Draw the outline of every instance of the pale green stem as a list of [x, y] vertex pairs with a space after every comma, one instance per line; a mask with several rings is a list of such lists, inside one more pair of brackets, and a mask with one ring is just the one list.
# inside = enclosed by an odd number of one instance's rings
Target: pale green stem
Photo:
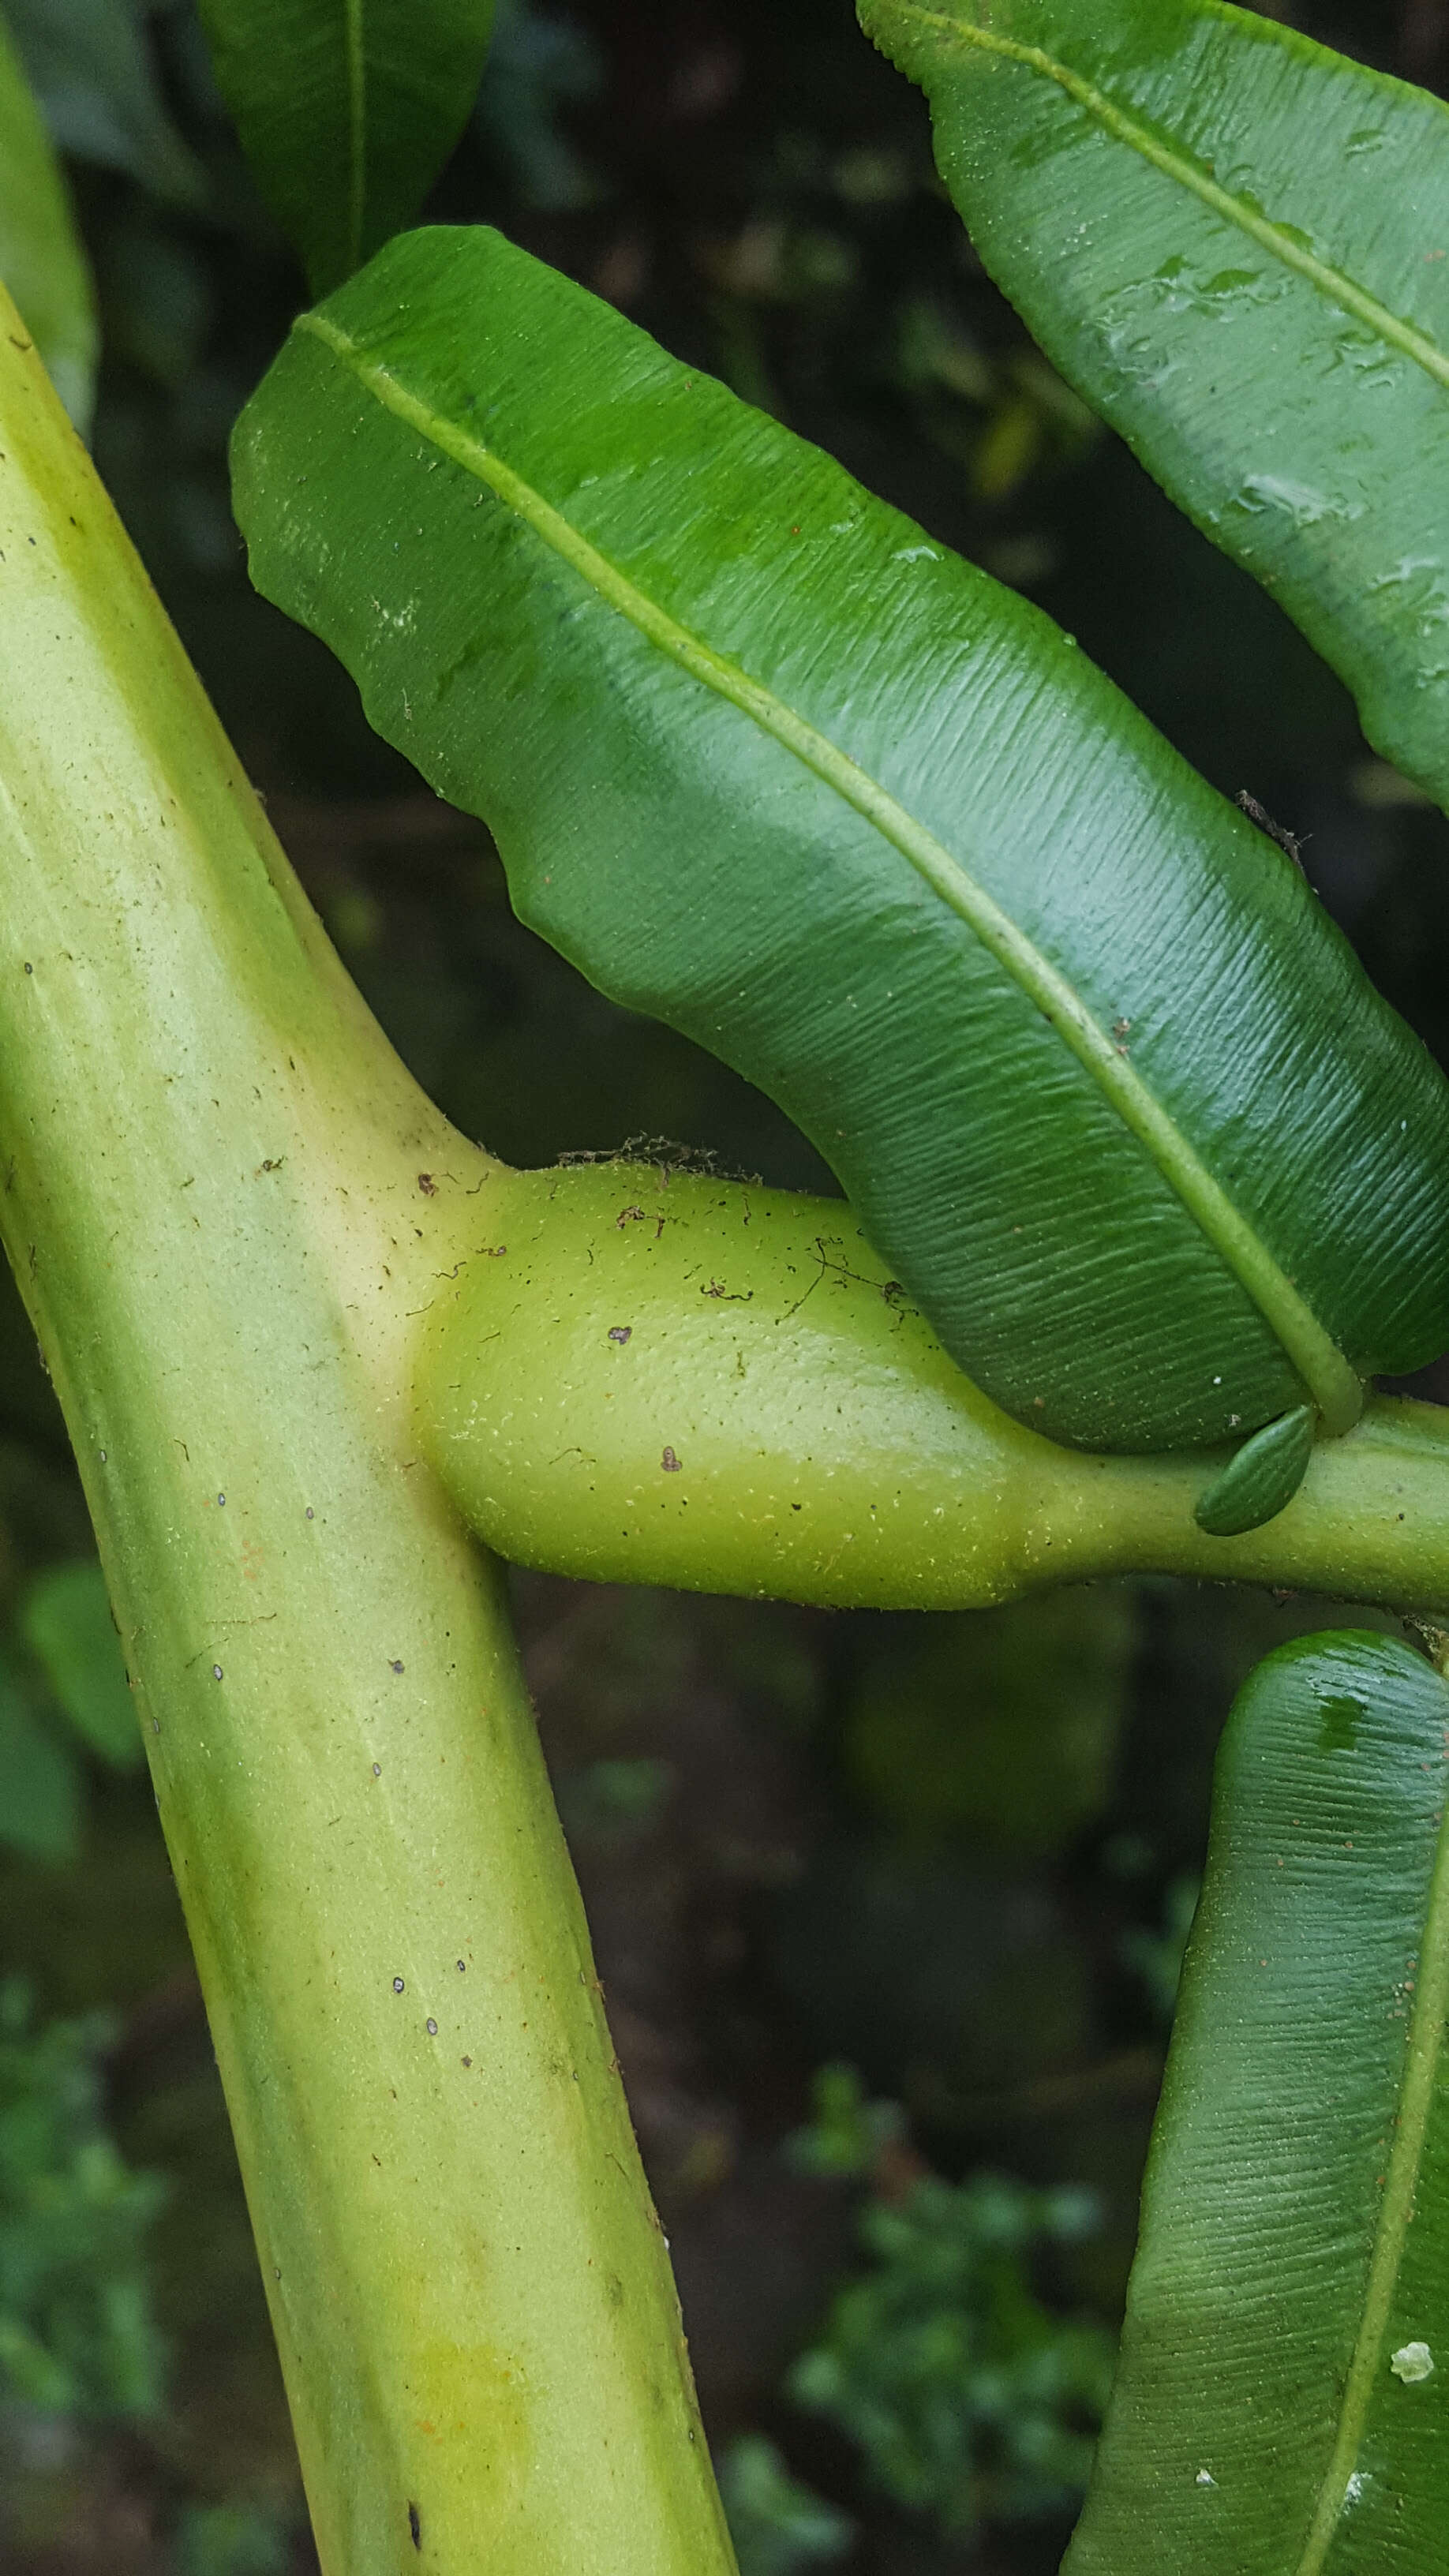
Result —
[[4, 1236], [60, 1394], [94, 1516], [233, 2119], [326, 2575], [724, 2576], [733, 2564], [698, 2426], [671, 2278], [628, 2125], [578, 1903], [498, 1593], [415, 1443], [406, 1392], [417, 1320], [502, 1187], [493, 1166], [445, 1125], [391, 1054], [331, 955], [11, 309], [0, 311], [0, 1157]]
[[419, 1435], [473, 1526], [513, 1560], [574, 1574], [868, 1607], [980, 1607], [1048, 1583], [1137, 1570], [1259, 1582], [1427, 1611], [1449, 1606], [1449, 1413], [1430, 1405], [1374, 1398], [1354, 1431], [1317, 1444], [1300, 1494], [1263, 1528], [1226, 1540], [1200, 1530], [1192, 1506], [1222, 1466], [1223, 1453], [1110, 1459], [1062, 1448], [1007, 1417], [962, 1375], [892, 1281], [847, 1206], [651, 1166], [616, 1164], [508, 1176], [472, 1235], [457, 1278], [436, 1282], [419, 1388]]

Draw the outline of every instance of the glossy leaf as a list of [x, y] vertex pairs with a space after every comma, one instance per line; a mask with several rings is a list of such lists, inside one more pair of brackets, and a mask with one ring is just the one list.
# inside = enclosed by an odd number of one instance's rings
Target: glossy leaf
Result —
[[1357, 1409], [1355, 1375], [1428, 1357], [1449, 1339], [1449, 1089], [1374, 991], [1288, 859], [1193, 774], [1049, 620], [867, 494], [832, 461], [665, 354], [611, 310], [490, 233], [431, 231], [401, 239], [295, 332], [243, 419], [235, 452], [237, 501], [259, 587], [326, 637], [359, 678], [371, 719], [442, 791], [492, 824], [519, 912], [616, 999], [687, 1030], [777, 1097], [835, 1166], [874, 1241], [962, 1365], [1009, 1411], [1062, 1439], [1127, 1450], [1227, 1440], [1311, 1396], [1333, 1430]]
[[1314, 1425], [1310, 1407], [1298, 1406], [1268, 1425], [1240, 1447], [1223, 1472], [1200, 1497], [1194, 1512], [1199, 1526], [1211, 1535], [1231, 1536], [1256, 1528], [1283, 1509], [1302, 1483], [1313, 1447]]
[[1071, 2576], [1412, 2576], [1442, 2565], [1449, 2510], [1449, 2017], [1449, 1687], [1407, 1647], [1378, 1635], [1351, 1633], [1299, 1640], [1269, 1657], [1240, 1693], [1219, 1759], [1207, 1879], [1189, 1952], [1148, 2176], [1119, 2371], [1091, 2493], [1064, 2572]]
[[17, 56], [0, 19], [0, 277], [10, 291], [73, 421], [84, 432], [91, 413], [97, 352], [97, 331], [89, 269], [74, 223], [69, 194]]
[[1449, 783], [1449, 110], [1441, 101], [1338, 56], [1287, 27], [1213, 0], [859, 0], [864, 28], [929, 95], [941, 172], [984, 261], [1064, 375], [1123, 435], [1177, 503], [1275, 595], [1356, 693], [1366, 734], [1389, 760], [1445, 802]]
[[202, 0], [200, 4], [217, 74], [261, 190], [302, 257], [315, 293], [334, 287], [415, 214], [425, 192], [456, 142], [475, 99], [493, 21], [495, 0]]

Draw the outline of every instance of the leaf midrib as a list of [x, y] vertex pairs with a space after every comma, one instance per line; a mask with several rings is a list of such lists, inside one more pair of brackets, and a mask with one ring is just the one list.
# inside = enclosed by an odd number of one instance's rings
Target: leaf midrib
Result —
[[676, 622], [503, 459], [417, 396], [324, 312], [300, 316], [294, 329], [322, 340], [380, 405], [486, 487], [540, 536], [602, 598], [679, 667], [756, 723], [870, 823], [981, 942], [1076, 1056], [1254, 1302], [1316, 1401], [1328, 1432], [1342, 1431], [1356, 1419], [1363, 1403], [1360, 1382], [1323, 1327], [1170, 1116], [1067, 979], [948, 850], [864, 769], [770, 690]]
[[1445, 1808], [1430, 1886], [1393, 2143], [1385, 2177], [1370, 2263], [1365, 2279], [1363, 2311], [1345, 2383], [1336, 2432], [1304, 2547], [1292, 2576], [1321, 2576], [1343, 2513], [1381, 2366], [1425, 2149], [1449, 2003], [1449, 1809]]
[[1051, 80], [1113, 136], [1198, 199], [1430, 375], [1440, 385], [1449, 389], [1449, 358], [1425, 332], [1391, 312], [1359, 281], [1293, 240], [1280, 225], [1253, 209], [1198, 166], [1184, 148], [1175, 147], [1082, 75], [1043, 49], [981, 28], [914, 0], [887, 0], [881, 15], [910, 20], [949, 41], [1017, 63]]

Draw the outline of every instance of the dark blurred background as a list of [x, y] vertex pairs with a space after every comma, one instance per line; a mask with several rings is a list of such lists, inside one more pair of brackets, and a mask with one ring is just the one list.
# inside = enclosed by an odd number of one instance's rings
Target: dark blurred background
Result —
[[[826, 1614], [518, 1577], [517, 1617], [645, 2156], [672, 2246], [706, 2415], [748, 2576], [834, 2566], [854, 2576], [1034, 2576], [1057, 2565], [1081, 2490], [1131, 2258], [1137, 2191], [1204, 1842], [1213, 1747], [1234, 1687], [1273, 1642], [1342, 1616], [1331, 1604], [1140, 1580], [961, 1618]], [[832, 453], [933, 532], [1048, 608], [1222, 789], [1248, 788], [1305, 842], [1308, 874], [1392, 1000], [1442, 1056], [1449, 1033], [1447, 826], [1364, 746], [1346, 696], [1265, 598], [1193, 533], [1053, 373], [984, 276], [933, 175], [923, 103], [862, 40], [841, 0], [508, 0], [474, 120], [428, 211], [495, 222]], [[19, 1308], [6, 1290], [0, 1348], [0, 2561], [17, 2576], [300, 2576], [315, 2565], [209, 2040], [63, 1432]], [[101, 469], [347, 963], [417, 1075], [465, 1130], [521, 1163], [660, 1136], [785, 1185], [830, 1186], [806, 1145], [760, 1096], [676, 1037], [609, 1006], [512, 920], [491, 846], [368, 733], [342, 671], [250, 593], [227, 502], [227, 430], [303, 297], [295, 265], [258, 204], [215, 96], [190, 0], [12, 0], [7, 12], [67, 158], [100, 287], [106, 351], [94, 446]], [[1305, 0], [1270, 13], [1431, 87], [1449, 80], [1447, 0]]]

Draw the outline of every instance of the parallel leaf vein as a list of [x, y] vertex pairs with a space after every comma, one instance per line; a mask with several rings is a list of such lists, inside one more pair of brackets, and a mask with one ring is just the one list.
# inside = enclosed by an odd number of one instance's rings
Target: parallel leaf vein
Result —
[[889, 0], [888, 14], [934, 32], [948, 42], [1016, 63], [1053, 82], [1110, 134], [1218, 214], [1447, 388], [1449, 384], [1449, 356], [1418, 326], [1394, 314], [1365, 286], [1294, 238], [1288, 230], [1221, 185], [1185, 149], [1170, 142], [1085, 77], [1041, 48], [1001, 35], [914, 0]]
[[1446, 1808], [1429, 1895], [1393, 2145], [1385, 2178], [1374, 2244], [1365, 2284], [1363, 2311], [1345, 2384], [1336, 2433], [1305, 2544], [1292, 2576], [1320, 2576], [1342, 2516], [1383, 2362], [1391, 2315], [1424, 2156], [1449, 2007], [1449, 1812]]
[[324, 312], [304, 314], [294, 327], [323, 341], [382, 406], [485, 486], [543, 539], [607, 603], [680, 668], [755, 722], [869, 822], [980, 941], [1047, 1020], [1097, 1084], [1262, 1313], [1317, 1402], [1328, 1431], [1346, 1430], [1362, 1409], [1360, 1383], [1326, 1331], [1173, 1119], [1099, 1023], [1075, 987], [949, 850], [866, 771], [774, 692], [684, 628], [585, 537], [502, 457], [414, 394]]

